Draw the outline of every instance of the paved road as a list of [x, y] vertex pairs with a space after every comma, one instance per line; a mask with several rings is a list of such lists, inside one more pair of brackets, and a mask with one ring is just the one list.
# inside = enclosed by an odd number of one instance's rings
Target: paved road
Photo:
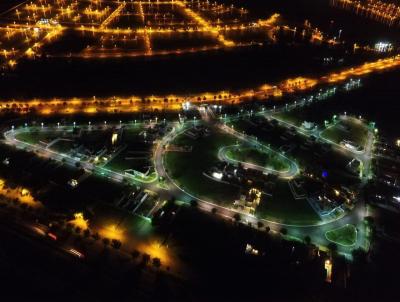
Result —
[[[279, 175], [280, 177], [289, 179], [299, 174], [299, 168], [297, 164], [290, 159], [284, 155], [277, 152], [273, 150], [261, 143], [253, 137], [239, 132], [223, 124], [218, 124], [218, 128], [234, 136], [238, 139], [246, 143], [269, 151], [277, 154], [286, 160], [290, 165], [288, 170], [284, 171], [277, 171], [270, 168], [257, 166], [257, 165], [242, 162], [243, 165], [252, 169], [258, 170], [266, 173], [270, 173]], [[232, 162], [232, 160], [226, 157], [222, 149], [220, 149], [219, 156], [222, 159], [224, 159], [229, 162]]]
[[[179, 135], [186, 131], [189, 126], [193, 125], [193, 122], [187, 122], [183, 125], [176, 123], [171, 132], [166, 134], [157, 144], [154, 150], [154, 163], [155, 169], [159, 176], [164, 177], [169, 188], [168, 190], [164, 190], [157, 186], [157, 182], [149, 183], [139, 183], [143, 187], [159, 193], [161, 199], [167, 199], [171, 197], [187, 202], [191, 200], [196, 200], [200, 209], [209, 212], [213, 209], [217, 209], [217, 215], [225, 219], [232, 220], [234, 215], [238, 213], [241, 215], [243, 221], [256, 226], [258, 222], [262, 222], [264, 226], [269, 226], [273, 232], [278, 232], [284, 226], [288, 231], [288, 235], [301, 239], [306, 236], [310, 236], [315, 244], [326, 247], [329, 242], [325, 238], [324, 234], [328, 230], [339, 227], [347, 223], [359, 225], [365, 213], [365, 207], [361, 202], [357, 203], [356, 208], [348, 215], [336, 221], [322, 223], [315, 225], [304, 226], [300, 225], [289, 225], [263, 219], [241, 213], [232, 209], [213, 204], [211, 200], [200, 199], [181, 188], [169, 175], [165, 170], [164, 161], [164, 153], [165, 147]], [[42, 156], [60, 161], [64, 160], [67, 165], [75, 166], [76, 160], [66, 155], [55, 152], [43, 146], [33, 145], [16, 139], [15, 135], [21, 131], [26, 131], [24, 127], [8, 131], [4, 134], [6, 143], [13, 145], [21, 149], [33, 150], [37, 152]], [[122, 182], [125, 176], [113, 171], [107, 170], [107, 176], [111, 181], [118, 182]], [[97, 169], [104, 169], [95, 166], [91, 163], [81, 162], [82, 167], [86, 169], [89, 173], [93, 173]], [[359, 240], [357, 246], [363, 245], [364, 236], [358, 236]], [[347, 253], [349, 249], [339, 247], [340, 252]], [[53, 128], [43, 128], [43, 131], [55, 130]]]

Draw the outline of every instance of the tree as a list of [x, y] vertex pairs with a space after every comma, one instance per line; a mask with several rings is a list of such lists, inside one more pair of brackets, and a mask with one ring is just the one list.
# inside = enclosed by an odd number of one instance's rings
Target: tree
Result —
[[100, 238], [99, 234], [97, 232], [92, 235], [92, 236], [95, 241], [99, 240]]
[[89, 229], [85, 229], [83, 233], [84, 237], [87, 238], [90, 236], [90, 230]]
[[142, 262], [143, 264], [147, 264], [150, 260], [150, 255], [146, 253], [143, 253], [142, 256]]
[[161, 260], [158, 258], [153, 258], [152, 263], [154, 267], [159, 268], [160, 268], [161, 264]]
[[81, 166], [80, 162], [76, 162], [75, 165], [76, 168], [80, 168]]
[[328, 244], [328, 248], [333, 256], [334, 253], [335, 254], [338, 248], [336, 244], [331, 242], [331, 243]]
[[137, 259], [139, 257], [140, 253], [140, 252], [135, 249], [135, 250], [131, 252], [131, 255], [133, 259]]
[[372, 226], [374, 222], [374, 218], [370, 216], [366, 216], [364, 219], [366, 223], [370, 226]]
[[308, 235], [304, 237], [304, 242], [306, 245], [310, 245], [311, 244], [311, 240], [310, 235], [309, 237]]
[[367, 254], [363, 249], [359, 248], [358, 249], [352, 250], [353, 262], [354, 264], [359, 265], [365, 265], [367, 262]]
[[103, 241], [104, 246], [108, 246], [110, 243], [110, 239], [108, 238], [103, 238], [102, 243]]
[[114, 249], [120, 249], [121, 245], [122, 245], [121, 241], [116, 239], [112, 239], [112, 240], [111, 244]]

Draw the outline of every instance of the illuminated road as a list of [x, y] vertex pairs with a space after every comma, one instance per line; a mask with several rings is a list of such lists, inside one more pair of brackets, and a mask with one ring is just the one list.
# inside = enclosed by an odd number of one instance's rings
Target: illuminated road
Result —
[[[275, 151], [263, 144], [253, 137], [239, 132], [223, 124], [219, 124], [218, 126], [221, 130], [234, 136], [238, 139], [257, 148], [263, 149], [276, 154], [283, 158], [283, 159], [289, 163], [289, 169], [285, 171], [277, 171], [270, 168], [258, 166], [253, 164], [244, 162], [240, 162], [244, 168], [248, 168], [257, 170], [267, 174], [270, 173], [275, 174], [283, 178], [289, 179], [299, 174], [299, 168], [297, 164], [293, 161], [284, 155]], [[218, 157], [222, 160], [229, 162], [237, 164], [237, 162], [229, 158], [225, 155], [224, 148], [221, 148], [218, 153]]]
[[173, 94], [158, 96], [153, 95], [144, 97], [139, 96], [123, 97], [115, 97], [108, 99], [90, 98], [55, 99], [49, 100], [43, 99], [21, 100], [2, 100], [0, 106], [0, 110], [11, 111], [21, 114], [25, 114], [32, 111], [43, 115], [60, 114], [71, 114], [82, 113], [86, 114], [107, 113], [126, 113], [137, 112], [145, 109], [150, 110], [181, 110], [183, 104], [187, 102], [195, 104], [207, 104], [215, 102], [222, 104], [239, 104], [255, 100], [264, 101], [268, 101], [270, 98], [293, 94], [302, 91], [309, 91], [313, 89], [318, 85], [329, 85], [341, 83], [351, 78], [364, 76], [400, 67], [400, 55], [367, 63], [355, 67], [347, 68], [338, 73], [330, 73], [318, 79], [314, 79], [301, 77], [287, 79], [276, 84], [267, 84], [250, 90], [238, 91], [218, 91], [213, 93], [207, 92], [202, 93], [185, 95]]
[[[46, 2], [34, 0], [30, 2], [26, 1], [0, 14], [2, 21], [0, 28], [0, 33], [6, 32], [0, 35], [0, 59], [3, 55], [4, 60], [0, 65], [14, 68], [19, 60], [24, 57], [31, 58], [42, 55], [49, 55], [41, 48], [45, 44], [49, 44], [55, 40], [48, 37], [39, 37], [41, 31], [59, 33], [53, 38], [62, 37], [62, 32], [74, 32], [93, 37], [93, 44], [81, 49], [75, 56], [83, 58], [99, 58], [160, 55], [167, 54], [180, 54], [186, 52], [193, 52], [214, 49], [204, 44], [205, 48], [199, 47], [191, 49], [190, 44], [181, 51], [179, 47], [172, 50], [160, 49], [153, 51], [152, 46], [154, 36], [163, 36], [173, 42], [175, 37], [179, 39], [187, 33], [199, 33], [210, 39], [215, 47], [229, 48], [238, 46], [260, 44], [272, 36], [271, 31], [276, 30], [275, 24], [279, 18], [279, 14], [272, 14], [268, 19], [255, 19], [241, 18], [248, 12], [234, 6], [218, 5], [216, 13], [221, 13], [218, 19], [210, 17], [210, 7], [208, 2], [200, 2], [196, 5], [191, 2], [176, 0], [150, 2], [140, 1], [94, 1], [78, 0], [68, 3], [61, 1]], [[253, 43], [244, 43], [236, 42], [225, 37], [228, 32], [250, 33], [257, 29], [264, 36]], [[140, 24], [134, 24], [120, 20], [126, 15], [135, 15], [141, 20]], [[70, 50], [60, 52], [57, 56], [68, 57]], [[231, 14], [224, 14], [227, 9]], [[287, 25], [284, 30], [291, 30]]]
[[[255, 216], [243, 214], [232, 209], [223, 207], [215, 204], [208, 200], [204, 200], [197, 197], [179, 187], [173, 179], [167, 173], [164, 166], [164, 157], [165, 147], [179, 135], [183, 133], [193, 122], [188, 122], [184, 125], [174, 124], [173, 130], [162, 138], [158, 143], [154, 151], [154, 163], [155, 169], [158, 175], [164, 177], [168, 186], [168, 190], [163, 190], [157, 186], [157, 182], [149, 183], [137, 183], [143, 187], [158, 193], [161, 200], [165, 200], [171, 197], [187, 202], [193, 200], [197, 200], [199, 209], [210, 213], [215, 208], [220, 217], [228, 220], [232, 220], [235, 213], [239, 213], [242, 217], [242, 221], [249, 223], [256, 227], [258, 222], [262, 222], [264, 226], [269, 226], [273, 232], [278, 232], [283, 227], [287, 228], [289, 236], [293, 236], [302, 239], [307, 235], [311, 237], [314, 243], [323, 246], [327, 246], [328, 242], [324, 236], [325, 232], [348, 223], [356, 225], [360, 225], [365, 214], [365, 208], [362, 201], [357, 202], [356, 207], [347, 215], [338, 220], [330, 222], [324, 222], [314, 225], [289, 225], [263, 219], [259, 219]], [[6, 143], [15, 146], [20, 149], [25, 149], [35, 151], [41, 156], [54, 159], [58, 161], [63, 161], [67, 164], [74, 167], [77, 161], [70, 157], [53, 151], [44, 146], [34, 145], [15, 139], [15, 135], [20, 131], [25, 131], [23, 127], [15, 130], [6, 131], [5, 135]], [[112, 181], [117, 182], [122, 182], [124, 178], [123, 174], [107, 170], [107, 178]], [[96, 167], [93, 164], [81, 162], [82, 167], [89, 173], [102, 168]], [[360, 235], [358, 241], [357, 246], [365, 244], [363, 241], [364, 237]], [[339, 247], [340, 251], [348, 253], [348, 249]]]
[[[271, 119], [278, 121], [280, 125], [285, 127], [289, 129], [292, 128], [296, 129], [297, 133], [307, 137], [315, 136], [319, 141], [324, 142], [332, 146], [336, 151], [344, 154], [350, 158], [354, 158], [363, 163], [363, 169], [362, 182], [365, 184], [369, 177], [369, 173], [372, 157], [372, 151], [375, 137], [372, 131], [368, 129], [368, 136], [365, 145], [361, 151], [349, 149], [340, 144], [338, 144], [322, 136], [321, 133], [327, 129], [320, 130], [315, 127], [313, 131], [308, 131], [289, 122], [281, 120], [274, 115], [278, 111], [268, 112], [263, 115]], [[343, 116], [339, 116], [337, 121], [342, 120], [349, 119], [352, 117]], [[280, 111], [284, 111], [281, 108]], [[335, 124], [332, 126], [331, 127], [335, 126]]]

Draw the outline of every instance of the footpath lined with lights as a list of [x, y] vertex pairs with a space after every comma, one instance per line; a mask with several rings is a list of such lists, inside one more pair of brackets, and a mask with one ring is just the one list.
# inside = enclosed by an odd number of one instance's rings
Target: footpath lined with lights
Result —
[[122, 113], [137, 112], [145, 110], [165, 109], [172, 110], [179, 110], [189, 102], [200, 104], [204, 103], [217, 102], [229, 104], [237, 104], [256, 99], [261, 101], [284, 95], [314, 89], [317, 85], [341, 83], [353, 77], [359, 77], [400, 67], [400, 55], [367, 63], [358, 66], [345, 69], [341, 72], [328, 74], [319, 78], [309, 78], [301, 77], [288, 79], [281, 82], [276, 85], [266, 84], [252, 90], [248, 90], [239, 92], [221, 91], [213, 93], [208, 92], [189, 95], [175, 95], [153, 96], [142, 97], [138, 96], [124, 97], [115, 97], [108, 99], [87, 98], [57, 99], [48, 100], [42, 99], [2, 101], [0, 108], [4, 113], [10, 111], [22, 114], [34, 111], [40, 114], [52, 114], [56, 113], [67, 114], [81, 113], [92, 114], [99, 112], [112, 113]]

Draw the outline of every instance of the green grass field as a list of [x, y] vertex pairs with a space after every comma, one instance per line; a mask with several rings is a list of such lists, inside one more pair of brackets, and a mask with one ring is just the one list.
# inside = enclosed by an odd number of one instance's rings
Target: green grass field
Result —
[[278, 171], [284, 171], [289, 169], [289, 163], [286, 162], [284, 158], [275, 153], [266, 151], [262, 151], [255, 148], [249, 147], [241, 147], [233, 146], [226, 149], [226, 156], [230, 159], [242, 162], [245, 162], [260, 166], [269, 168]]
[[62, 153], [67, 153], [73, 148], [74, 142], [71, 140], [59, 140], [55, 143], [51, 145], [53, 146], [50, 147], [51, 150]]
[[30, 130], [32, 131], [18, 133], [15, 137], [17, 138], [15, 139], [31, 144], [37, 144], [40, 142], [49, 143], [53, 140], [57, 138], [57, 133], [50, 131]]
[[168, 152], [165, 157], [165, 164], [169, 174], [178, 184], [182, 188], [195, 196], [226, 206], [231, 206], [238, 195], [239, 189], [231, 185], [218, 182], [211, 179], [203, 175], [204, 173], [218, 161], [218, 151], [221, 147], [234, 144], [236, 142], [233, 137], [225, 134], [213, 132], [210, 136], [194, 140], [182, 135], [175, 140], [175, 144], [192, 146], [192, 152]]
[[[354, 119], [350, 119], [345, 121], [341, 121], [337, 124], [335, 126], [329, 127], [321, 133], [321, 136], [336, 143], [336, 144], [340, 144], [343, 140], [347, 140], [352, 141], [358, 145], [363, 148], [367, 142], [368, 136], [368, 130], [366, 125], [360, 121]], [[348, 130], [347, 130], [343, 127], [348, 127]]]
[[357, 239], [357, 231], [355, 226], [350, 224], [347, 224], [339, 228], [328, 231], [327, 231], [325, 235], [327, 239], [328, 240], [339, 245], [344, 246], [352, 246], [356, 243]]
[[143, 130], [143, 127], [136, 127], [134, 128], [130, 128], [125, 130], [123, 134], [121, 143], [125, 149], [123, 150], [116, 156], [110, 161], [106, 164], [105, 168], [115, 171], [119, 172], [123, 172], [129, 169], [141, 171], [145, 167], [152, 166], [152, 156], [151, 152], [153, 145], [149, 143], [145, 143], [144, 136], [140, 134]]
[[140, 153], [134, 155], [124, 150], [109, 162], [106, 164], [105, 168], [115, 171], [119, 172], [123, 172], [129, 169], [138, 170], [146, 166], [151, 166], [152, 164], [151, 157], [151, 153]]
[[302, 127], [301, 126], [304, 121], [304, 117], [297, 111], [289, 111], [285, 112], [281, 112], [274, 114], [273, 113], [273, 117], [278, 118], [276, 119], [281, 120], [290, 124], [292, 124], [298, 127]]
[[294, 199], [287, 182], [285, 181], [278, 181], [272, 193], [272, 196], [265, 196], [258, 207], [256, 213], [257, 217], [282, 223], [289, 224], [314, 224], [320, 221], [319, 217], [311, 207], [306, 199]]
[[93, 220], [88, 223], [96, 228], [105, 228], [109, 227], [113, 225], [118, 226], [119, 230], [124, 233], [124, 236], [130, 236], [138, 238], [140, 236], [147, 236], [152, 234], [152, 227], [150, 221], [142, 217], [135, 215], [128, 214], [126, 211], [119, 209], [107, 204], [100, 203], [95, 206], [94, 211], [95, 215]]

